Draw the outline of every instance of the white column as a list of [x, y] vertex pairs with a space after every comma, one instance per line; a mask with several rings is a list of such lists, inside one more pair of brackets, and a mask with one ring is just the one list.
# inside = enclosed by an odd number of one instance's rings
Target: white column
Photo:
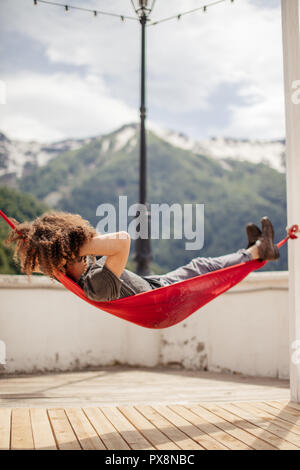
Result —
[[[287, 190], [288, 214], [288, 226], [296, 223], [300, 224], [300, 91], [300, 46], [299, 23], [299, 5], [298, 0], [282, 0], [282, 21], [285, 97], [286, 129], [286, 136]], [[296, 341], [300, 342], [300, 240], [289, 241], [289, 302], [290, 334], [291, 360], [290, 368], [291, 390], [291, 401], [300, 402], [300, 371], [299, 354], [294, 354], [294, 359], [298, 357], [298, 361], [292, 360], [292, 353], [295, 352], [295, 346], [299, 351], [299, 344], [297, 345]]]

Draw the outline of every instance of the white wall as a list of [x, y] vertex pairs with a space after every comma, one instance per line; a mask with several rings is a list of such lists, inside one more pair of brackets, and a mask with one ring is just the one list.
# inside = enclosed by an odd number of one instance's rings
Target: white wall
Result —
[[[284, 65], [285, 112], [286, 120], [286, 155], [287, 177], [287, 193], [288, 225], [299, 223], [300, 213], [300, 187], [299, 183], [300, 173], [300, 136], [299, 132], [300, 120], [300, 105], [298, 100], [291, 99], [295, 90], [295, 84], [299, 90], [300, 68], [299, 13], [299, 0], [282, 0], [283, 61]], [[289, 298], [290, 348], [292, 353], [294, 343], [300, 341], [300, 294], [299, 290], [300, 274], [300, 246], [299, 241], [291, 244], [289, 251]], [[300, 362], [291, 361], [290, 368], [290, 378], [291, 400], [300, 403]]]
[[229, 292], [216, 299], [179, 325], [163, 330], [150, 330], [141, 328], [116, 318], [89, 305], [67, 291], [60, 285], [42, 277], [34, 276], [30, 284], [25, 276], [0, 276], [0, 339], [6, 343], [7, 363], [5, 371], [9, 373], [55, 370], [65, 370], [108, 365], [117, 363], [144, 366], [166, 365], [176, 363], [188, 368], [207, 368], [211, 370], [236, 372], [253, 375], [287, 378], [289, 373], [288, 322], [288, 273], [254, 273]]
[[288, 278], [287, 273], [261, 273], [251, 275], [238, 286], [216, 299], [185, 322], [163, 332], [162, 362], [167, 363], [171, 361], [182, 363], [186, 367], [196, 367], [207, 366], [210, 371], [227, 371], [253, 375], [285, 378], [289, 376], [288, 317]]

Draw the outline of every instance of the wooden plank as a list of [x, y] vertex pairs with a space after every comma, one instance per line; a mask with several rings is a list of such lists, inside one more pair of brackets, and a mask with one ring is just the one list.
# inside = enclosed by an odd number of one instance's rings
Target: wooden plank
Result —
[[172, 441], [182, 449], [185, 450], [192, 450], [196, 449], [198, 450], [202, 449], [200, 445], [191, 439], [185, 434], [174, 426], [166, 419], [159, 414], [155, 409], [150, 406], [146, 405], [140, 405], [135, 407], [138, 411], [144, 415], [148, 420], [162, 432]]
[[278, 410], [292, 414], [292, 415], [298, 417], [296, 418], [300, 418], [300, 408], [299, 410], [292, 407], [287, 404], [282, 405], [282, 403], [274, 401], [270, 401], [266, 402], [263, 403], [267, 403], [266, 404], [273, 407]]
[[116, 407], [105, 407], [100, 408], [107, 418], [113, 425], [118, 431], [124, 439], [133, 450], [154, 450], [154, 447], [150, 443], [124, 416]]
[[57, 450], [57, 448], [47, 413], [47, 410], [44, 408], [39, 409], [37, 408], [31, 408], [30, 411], [31, 423], [35, 450]]
[[18, 408], [11, 410], [6, 408], [0, 409], [0, 449], [26, 449], [62, 449], [66, 450], [81, 449], [118, 450], [127, 449], [157, 449], [161, 450], [178, 449], [207, 449], [211, 450], [222, 449], [249, 449], [264, 450], [277, 448], [281, 450], [293, 450], [300, 449], [300, 405], [292, 402], [275, 400], [266, 402], [211, 403], [185, 406], [180, 405], [128, 406], [94, 408], [49, 409], [38, 409]]
[[[3, 378], [0, 382], [0, 404], [6, 407], [8, 397], [10, 402], [10, 407], [26, 406], [23, 395], [19, 393], [20, 389], [25, 394], [27, 399], [31, 397], [30, 406], [38, 407], [55, 408], [99, 406], [98, 387], [105, 387], [109, 392], [101, 398], [101, 404], [106, 405], [117, 403], [121, 405], [127, 403], [124, 393], [124, 388], [128, 390], [136, 385], [143, 384], [138, 389], [135, 404], [146, 403], [150, 395], [152, 403], [176, 403], [184, 401], [189, 404], [189, 398], [195, 402], [193, 397], [197, 396], [197, 402], [249, 401], [279, 400], [283, 397], [289, 400], [289, 390], [284, 388], [286, 384], [273, 379], [251, 378], [244, 384], [242, 379], [235, 377], [230, 378], [222, 373], [218, 375], [206, 372], [197, 371], [184, 373], [184, 386], [180, 379], [180, 374], [169, 374], [164, 371], [127, 370], [115, 368], [113, 374], [103, 371], [95, 375], [88, 372], [83, 373], [46, 375], [42, 377]], [[38, 396], [37, 391], [39, 395], [43, 392], [44, 398]], [[82, 401], [83, 395], [85, 399], [84, 405]]]
[[34, 446], [31, 423], [29, 408], [16, 408], [12, 410], [11, 427], [11, 450], [33, 450]]
[[65, 411], [62, 409], [49, 409], [48, 413], [51, 424], [55, 437], [57, 445], [60, 450], [80, 450], [81, 448], [79, 443], [75, 435], [66, 415]]
[[168, 405], [170, 409], [171, 409], [178, 414], [198, 428], [205, 434], [209, 436], [212, 435], [215, 440], [222, 446], [226, 449], [236, 449], [236, 439], [221, 430], [212, 424], [208, 422], [184, 406], [174, 404], [176, 405]]
[[269, 400], [267, 401], [264, 400], [263, 402], [275, 407], [275, 408], [279, 409], [283, 409], [290, 404], [289, 403], [288, 401]]
[[285, 429], [275, 424], [273, 420], [265, 420], [263, 413], [261, 415], [259, 408], [249, 403], [239, 403], [235, 406], [244, 410], [249, 413], [256, 424], [261, 427], [282, 439], [278, 442], [277, 447], [281, 450], [297, 450], [299, 442], [299, 437]]
[[299, 403], [291, 402], [287, 402], [289, 401], [285, 402], [286, 406], [288, 406], [295, 409], [300, 411], [300, 405]]
[[140, 413], [132, 406], [118, 406], [119, 409], [123, 414], [141, 433], [156, 449], [163, 450], [178, 450], [180, 449], [175, 443], [171, 441], [158, 429]]
[[129, 450], [130, 448], [126, 442], [121, 436], [112, 424], [106, 417], [100, 409], [92, 407], [90, 408], [84, 408], [83, 410], [92, 425], [96, 431], [103, 442], [106, 448], [110, 450]]
[[9, 450], [10, 448], [10, 443], [11, 423], [11, 409], [9, 408], [0, 408], [0, 450]]
[[256, 410], [257, 415], [259, 415], [259, 418], [263, 420], [263, 422], [271, 422], [271, 424], [278, 426], [281, 428], [288, 430], [288, 431], [294, 433], [292, 434], [300, 435], [300, 427], [298, 426], [281, 419], [281, 418], [275, 416], [266, 411], [264, 404], [255, 403], [254, 407]]
[[105, 447], [95, 430], [89, 421], [86, 416], [80, 408], [70, 408], [65, 410], [72, 427], [81, 446], [83, 450], [105, 450]]
[[237, 407], [234, 403], [228, 404], [227, 403], [219, 406], [231, 413], [236, 415], [250, 424], [257, 428], [257, 433], [258, 437], [259, 437], [278, 449], [282, 450], [286, 448], [290, 449], [290, 445], [283, 441], [282, 438], [277, 436], [276, 434], [272, 433], [272, 429], [276, 431], [276, 426], [269, 427], [268, 423], [262, 418], [255, 415], [255, 416], [245, 409]]
[[159, 405], [155, 405], [155, 410], [157, 411], [183, 432], [198, 443], [203, 448], [207, 450], [227, 450], [229, 449], [218, 442], [212, 437], [208, 435], [200, 429], [194, 425], [186, 419], [175, 412], [169, 407]]
[[208, 422], [214, 425], [235, 439], [234, 447], [230, 447], [236, 450], [249, 450], [253, 449], [249, 444], [249, 436], [243, 430], [234, 428], [232, 425], [221, 418], [216, 416], [212, 413], [205, 409], [199, 405], [191, 405], [193, 406], [188, 406], [188, 410], [189, 409]]
[[295, 418], [292, 413], [289, 413], [288, 409], [280, 410], [276, 409], [275, 407], [271, 406], [267, 403], [255, 403], [255, 406], [259, 408], [261, 410], [268, 413], [272, 418], [273, 419], [280, 420], [280, 423], [282, 423], [282, 427], [285, 424], [284, 428], [288, 426], [289, 430], [293, 427], [295, 434], [299, 434], [300, 424], [296, 424], [293, 422], [298, 420], [296, 416], [296, 420], [293, 418]]
[[262, 402], [264, 403], [259, 403], [260, 407], [264, 408], [267, 411], [274, 416], [293, 424], [300, 425], [300, 415], [296, 416], [292, 413], [285, 409], [279, 409], [272, 406], [267, 403]]
[[215, 405], [211, 404], [206, 404], [201, 406], [203, 406], [211, 412], [232, 424], [234, 426], [243, 430], [247, 433], [249, 433], [250, 438], [248, 443], [253, 449], [258, 450], [276, 450], [276, 447], [267, 440], [263, 440], [263, 435], [264, 431], [253, 424], [232, 413], [228, 408]]

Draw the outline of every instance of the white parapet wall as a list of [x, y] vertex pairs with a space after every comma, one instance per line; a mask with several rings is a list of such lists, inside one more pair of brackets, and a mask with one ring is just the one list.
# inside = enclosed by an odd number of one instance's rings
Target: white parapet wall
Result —
[[142, 366], [148, 367], [173, 364], [194, 369], [203, 369], [260, 376], [288, 378], [289, 374], [288, 303], [288, 272], [265, 272], [252, 274], [236, 287], [213, 301], [180, 324], [164, 330], [150, 330], [136, 326], [114, 317], [91, 306], [67, 291], [57, 282], [34, 275], [29, 283], [25, 276], [0, 275], [0, 340], [6, 345], [6, 365], [0, 367], [5, 373], [73, 370], [119, 364]]

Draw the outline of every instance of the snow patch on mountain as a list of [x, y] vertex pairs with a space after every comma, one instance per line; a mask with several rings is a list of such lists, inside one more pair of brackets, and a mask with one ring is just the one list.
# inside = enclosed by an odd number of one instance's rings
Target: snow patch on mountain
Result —
[[230, 159], [242, 161], [247, 161], [254, 164], [264, 163], [276, 170], [280, 172], [285, 172], [285, 142], [282, 140], [269, 141], [226, 138], [222, 137], [216, 138], [205, 139], [197, 141], [192, 139], [181, 133], [176, 132], [155, 127], [152, 131], [158, 136], [172, 145], [179, 148], [190, 151], [197, 154], [201, 154], [219, 160]]
[[[139, 124], [133, 123], [123, 126], [110, 134], [84, 139], [70, 139], [52, 143], [24, 142], [16, 140], [11, 140], [5, 135], [0, 133], [0, 178], [2, 183], [13, 183], [18, 178], [27, 174], [35, 166], [43, 166], [50, 160], [63, 153], [81, 148], [97, 139], [101, 145], [101, 151], [104, 155], [108, 150], [130, 152], [139, 142]], [[264, 163], [280, 172], [285, 172], [285, 144], [284, 140], [270, 141], [254, 141], [220, 137], [196, 141], [181, 133], [156, 127], [152, 125], [150, 131], [158, 137], [173, 146], [218, 160], [224, 169], [230, 171], [231, 167], [229, 159], [250, 162], [254, 164]]]
[[109, 139], [107, 138], [105, 139], [103, 139], [101, 145], [101, 151], [104, 153], [106, 153], [108, 150], [110, 146], [110, 142], [111, 143]]
[[120, 129], [120, 130], [116, 135], [114, 149], [114, 151], [118, 151], [125, 147], [130, 140], [136, 135], [136, 128], [132, 126], [127, 126]]
[[79, 139], [69, 139], [62, 141], [48, 144], [31, 141], [32, 142], [26, 142], [15, 140], [11, 140], [4, 135], [0, 133], [0, 177], [7, 174], [14, 174], [18, 177], [21, 177], [28, 166], [43, 166], [50, 160], [60, 154], [69, 151], [77, 149], [91, 142], [95, 138]]

